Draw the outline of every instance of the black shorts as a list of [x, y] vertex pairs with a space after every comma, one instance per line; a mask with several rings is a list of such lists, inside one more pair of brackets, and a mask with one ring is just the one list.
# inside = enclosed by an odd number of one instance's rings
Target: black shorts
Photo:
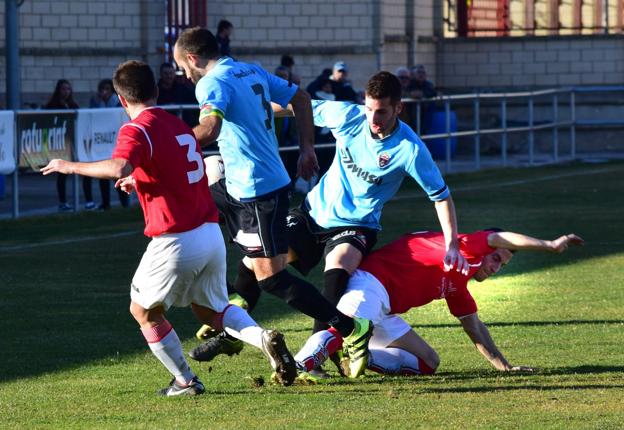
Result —
[[289, 185], [274, 192], [249, 202], [242, 202], [235, 199], [227, 193], [224, 178], [210, 186], [210, 191], [217, 206], [225, 220], [229, 235], [233, 242], [237, 244], [245, 255], [251, 258], [262, 257], [271, 257], [288, 253], [288, 240], [286, 226], [286, 218], [289, 206]]
[[331, 228], [319, 227], [309, 214], [303, 204], [302, 207], [291, 209], [288, 214], [287, 223], [289, 246], [296, 255], [297, 260], [289, 264], [305, 276], [339, 244], [348, 243], [355, 247], [365, 256], [367, 255], [377, 242], [377, 230], [356, 226], [346, 226]]

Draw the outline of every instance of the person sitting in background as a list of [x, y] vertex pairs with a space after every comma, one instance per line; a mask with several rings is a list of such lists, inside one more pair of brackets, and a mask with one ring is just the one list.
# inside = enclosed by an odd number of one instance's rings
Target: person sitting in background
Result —
[[335, 101], [348, 101], [361, 104], [362, 100], [358, 94], [353, 88], [348, 78], [348, 69], [346, 63], [339, 61], [334, 64], [330, 78], [329, 78], [332, 85], [332, 92], [335, 96]]
[[[400, 67], [396, 69], [395, 73], [401, 85], [402, 99], [420, 98], [417, 92], [412, 93], [410, 89], [410, 71], [405, 67]], [[403, 121], [415, 129], [415, 103], [408, 102], [404, 104], [404, 108], [399, 117]]]
[[[192, 85], [187, 85], [180, 80], [176, 75], [176, 71], [173, 65], [167, 61], [160, 65], [160, 78], [158, 82], [158, 86], [159, 92], [157, 102], [158, 106], [177, 104], [181, 105], [186, 104], [197, 105]], [[183, 110], [182, 118], [188, 125], [192, 127], [198, 124], [198, 110]]]
[[[71, 84], [67, 79], [59, 79], [56, 84], [55, 89], [44, 109], [78, 109], [79, 107], [73, 98], [73, 92]], [[56, 184], [59, 202], [59, 211], [64, 212], [74, 209], [67, 201], [66, 190], [66, 183], [67, 175], [58, 172]], [[85, 209], [92, 210], [96, 208], [92, 195], [91, 186], [91, 178], [83, 176], [82, 180], [84, 196], [85, 196]]]
[[[112, 108], [121, 107], [119, 99], [113, 88], [113, 83], [111, 79], [104, 79], [99, 82], [97, 93], [91, 98], [89, 108]], [[102, 199], [102, 203], [97, 208], [101, 210], [106, 210], [110, 209], [110, 181], [106, 179], [99, 179], [99, 186]], [[129, 207], [129, 195], [118, 188], [117, 191], [122, 207]], [[91, 177], [84, 177], [85, 182], [87, 179], [91, 181]]]

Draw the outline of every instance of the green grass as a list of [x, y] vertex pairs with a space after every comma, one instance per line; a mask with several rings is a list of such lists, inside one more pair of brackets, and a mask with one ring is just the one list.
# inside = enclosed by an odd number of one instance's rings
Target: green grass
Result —
[[[147, 242], [142, 235], [142, 218], [138, 210], [45, 217], [0, 222], [0, 428], [136, 428], [285, 429], [472, 428], [578, 428], [615, 429], [624, 427], [624, 276], [623, 229], [624, 197], [621, 192], [624, 164], [574, 165], [486, 172], [447, 176], [454, 195], [462, 232], [493, 226], [549, 238], [574, 231], [587, 240], [587, 245], [562, 255], [518, 253], [502, 273], [482, 284], [470, 284], [481, 314], [499, 347], [512, 364], [540, 367], [535, 375], [508, 375], [497, 372], [481, 357], [441, 301], [412, 311], [405, 317], [438, 352], [443, 362], [436, 376], [403, 378], [368, 375], [356, 382], [335, 377], [314, 386], [254, 386], [252, 378], [262, 376], [268, 380], [271, 370], [260, 352], [249, 347], [233, 358], [220, 357], [210, 363], [191, 363], [208, 388], [205, 397], [163, 400], [152, 393], [169, 382], [167, 373], [147, 349], [137, 327], [128, 312], [129, 282]], [[438, 229], [433, 209], [416, 186], [406, 183], [397, 199], [386, 206], [380, 245], [407, 231]], [[262, 325], [282, 329], [292, 350], [296, 351], [308, 337], [311, 321], [265, 295], [254, 316]], [[169, 315], [187, 351], [196, 345], [193, 335], [198, 326], [187, 309], [174, 309]], [[232, 271], [239, 255], [232, 248], [229, 259]], [[318, 269], [309, 277], [317, 286], [322, 283]], [[69, 242], [87, 236], [90, 240]]]

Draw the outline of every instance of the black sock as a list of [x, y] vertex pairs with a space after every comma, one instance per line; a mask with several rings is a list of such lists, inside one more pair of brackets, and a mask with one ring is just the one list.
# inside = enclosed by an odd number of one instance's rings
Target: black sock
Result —
[[315, 319], [317, 319], [333, 326], [345, 336], [350, 334], [354, 327], [352, 319], [342, 314], [328, 301], [322, 295], [314, 286], [302, 279], [292, 275], [286, 270], [284, 270], [268, 278], [258, 282], [259, 287], [264, 291], [278, 297], [295, 309]]
[[238, 273], [233, 286], [234, 291], [246, 300], [248, 304], [247, 312], [250, 313], [256, 306], [260, 296], [261, 292], [258, 282], [253, 271], [245, 266], [242, 260], [239, 263]]
[[[336, 305], [346, 290], [350, 276], [350, 275], [345, 269], [339, 268], [333, 268], [335, 269], [330, 269], [324, 272], [324, 278], [325, 282], [322, 294], [332, 304]], [[314, 333], [328, 328], [328, 325], [318, 320], [315, 320], [313, 330]]]

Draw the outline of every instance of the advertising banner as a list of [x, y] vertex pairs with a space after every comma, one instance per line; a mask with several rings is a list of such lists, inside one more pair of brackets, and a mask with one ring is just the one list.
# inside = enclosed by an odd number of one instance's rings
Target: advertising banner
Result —
[[97, 109], [81, 109], [79, 111], [76, 123], [76, 155], [77, 161], [84, 162], [89, 162], [98, 161], [111, 158], [112, 153], [116, 143], [117, 135], [118, 131], [122, 124], [129, 120], [123, 108], [99, 108]]
[[14, 111], [0, 111], [0, 175], [7, 175], [13, 173], [16, 167], [16, 163], [14, 147], [15, 144], [14, 139]]
[[57, 158], [67, 160], [72, 160], [72, 151], [76, 113], [72, 112], [68, 113], [48, 113], [42, 111], [37, 113], [17, 114], [16, 129], [18, 141], [20, 145], [20, 152], [19, 167], [26, 167], [36, 170], [45, 165], [52, 159]]

